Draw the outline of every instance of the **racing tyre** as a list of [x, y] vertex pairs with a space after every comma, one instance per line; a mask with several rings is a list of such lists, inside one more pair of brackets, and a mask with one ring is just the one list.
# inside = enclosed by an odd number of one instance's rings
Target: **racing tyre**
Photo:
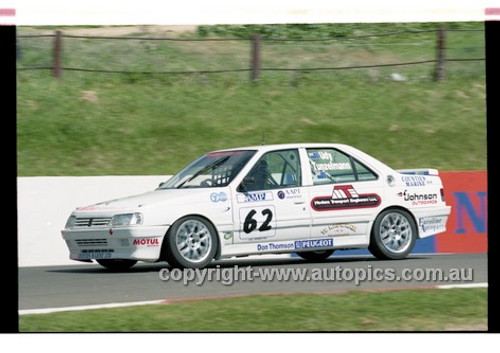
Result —
[[309, 261], [322, 261], [328, 258], [335, 251], [333, 250], [323, 250], [319, 251], [300, 252], [296, 253], [302, 258]]
[[189, 216], [181, 219], [174, 223], [167, 235], [166, 241], [164, 244], [164, 253], [167, 261], [172, 267], [183, 268], [202, 268], [208, 265], [215, 256], [218, 244], [218, 240], [216, 231], [213, 225], [203, 218], [195, 216]]
[[414, 221], [410, 214], [404, 210], [394, 209], [384, 210], [376, 219], [371, 234], [369, 249], [372, 254], [377, 258], [383, 260], [393, 260], [406, 258], [413, 248], [417, 237], [417, 229]]
[[121, 271], [128, 270], [138, 262], [136, 260], [120, 259], [98, 259], [100, 260], [96, 260], [100, 265], [110, 270], [117, 271]]

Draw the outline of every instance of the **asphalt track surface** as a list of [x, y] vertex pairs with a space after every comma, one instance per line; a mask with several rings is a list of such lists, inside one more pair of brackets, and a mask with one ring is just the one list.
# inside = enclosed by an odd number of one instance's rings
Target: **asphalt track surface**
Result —
[[[422, 288], [459, 283], [454, 281], [432, 280], [364, 280], [357, 284], [347, 276], [357, 270], [368, 274], [387, 269], [398, 276], [404, 269], [415, 270], [420, 274], [427, 269], [441, 269], [445, 275], [456, 269], [463, 269], [465, 276], [472, 274], [465, 283], [488, 283], [487, 254], [466, 254], [426, 255], [412, 255], [405, 260], [391, 261], [380, 261], [369, 255], [359, 256], [334, 256], [323, 262], [307, 262], [299, 258], [247, 259], [243, 258], [216, 262], [211, 265], [213, 277], [211, 281], [205, 280], [202, 285], [196, 285], [197, 277], [187, 285], [183, 284], [184, 277], [180, 280], [160, 280], [160, 271], [170, 268], [167, 263], [139, 263], [126, 272], [112, 272], [96, 264], [87, 264], [71, 266], [36, 267], [23, 267], [18, 269], [18, 310], [54, 308], [161, 300], [170, 301], [227, 296], [260, 294], [319, 293], [340, 292], [354, 290], [385, 290], [411, 288]], [[249, 267], [254, 271], [277, 268], [293, 270], [305, 269], [310, 276], [323, 271], [328, 280], [309, 280], [267, 281], [254, 277], [252, 281], [237, 280], [230, 284], [227, 280], [223, 283], [222, 277], [216, 278], [217, 271], [231, 271], [236, 265], [241, 269]], [[337, 267], [347, 277], [342, 280], [334, 279], [330, 276]]]

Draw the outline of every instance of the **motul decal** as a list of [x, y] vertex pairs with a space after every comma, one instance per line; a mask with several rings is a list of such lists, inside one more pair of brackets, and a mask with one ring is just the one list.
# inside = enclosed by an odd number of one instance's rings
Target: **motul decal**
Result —
[[142, 245], [151, 246], [158, 246], [159, 244], [159, 239], [157, 238], [142, 238], [140, 239], [134, 239], [133, 244], [134, 245], [138, 246]]

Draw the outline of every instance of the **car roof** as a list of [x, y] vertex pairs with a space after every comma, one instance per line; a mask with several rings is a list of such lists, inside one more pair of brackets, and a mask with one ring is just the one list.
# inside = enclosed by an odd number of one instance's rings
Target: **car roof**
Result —
[[335, 148], [355, 157], [360, 159], [371, 168], [376, 170], [379, 172], [383, 171], [388, 172], [393, 172], [393, 169], [381, 161], [374, 157], [355, 147], [349, 145], [337, 143], [289, 143], [285, 144], [258, 145], [221, 150], [213, 152], [221, 152], [241, 150], [256, 150], [262, 153], [265, 153], [271, 151], [282, 150], [296, 148]]
[[325, 143], [288, 143], [286, 144], [280, 144], [258, 145], [232, 148], [215, 151], [213, 152], [218, 152], [238, 150], [253, 150], [266, 151], [287, 149], [296, 148], [318, 148], [322, 147], [345, 148], [354, 148], [345, 144]]

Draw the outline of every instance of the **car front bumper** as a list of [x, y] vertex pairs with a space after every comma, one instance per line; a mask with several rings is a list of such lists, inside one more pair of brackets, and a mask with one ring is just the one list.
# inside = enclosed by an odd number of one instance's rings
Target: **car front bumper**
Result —
[[160, 257], [161, 253], [162, 241], [168, 230], [168, 225], [160, 226], [136, 226], [113, 228], [106, 227], [85, 229], [75, 228], [66, 229], [61, 231], [63, 237], [70, 252], [69, 259], [84, 261], [102, 259], [126, 259], [149, 262], [157, 261]]

